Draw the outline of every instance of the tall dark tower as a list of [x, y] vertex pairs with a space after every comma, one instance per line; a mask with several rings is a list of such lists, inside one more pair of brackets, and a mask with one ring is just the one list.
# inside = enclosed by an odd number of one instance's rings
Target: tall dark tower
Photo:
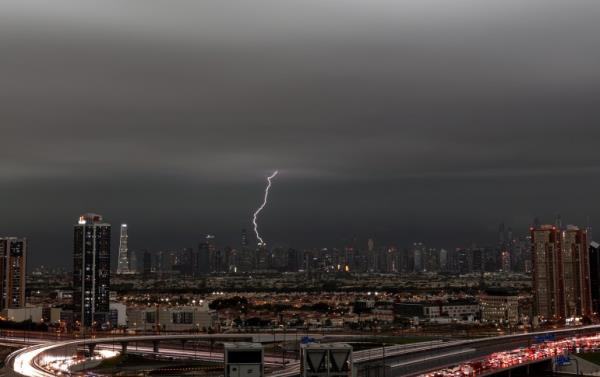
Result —
[[556, 216], [555, 225], [558, 229], [562, 229], [562, 220], [561, 215], [559, 212]]
[[248, 240], [247, 233], [246, 229], [242, 229], [241, 234], [241, 243], [242, 249], [246, 248], [248, 245]]
[[2, 295], [0, 298], [0, 309], [13, 308], [20, 308], [25, 306], [25, 277], [27, 249], [27, 240], [24, 238], [10, 237], [0, 238], [0, 292]]
[[197, 256], [194, 271], [196, 276], [203, 276], [213, 271], [211, 269], [214, 263], [215, 245], [214, 241], [215, 237], [214, 235], [206, 235], [204, 241], [199, 244]]
[[505, 225], [506, 224], [502, 223], [499, 225], [498, 234], [498, 238], [499, 244], [501, 248], [504, 246], [506, 240], [505, 229]]
[[79, 217], [78, 223], [74, 225], [74, 255], [73, 282], [74, 292], [73, 297], [75, 317], [81, 324], [81, 328], [90, 327], [99, 315], [107, 315], [109, 311], [110, 265], [111, 225], [103, 222], [102, 216], [97, 214], [89, 213]]
[[590, 273], [591, 299], [592, 297], [592, 307], [594, 314], [600, 313], [600, 244], [594, 241], [591, 241], [589, 249]]

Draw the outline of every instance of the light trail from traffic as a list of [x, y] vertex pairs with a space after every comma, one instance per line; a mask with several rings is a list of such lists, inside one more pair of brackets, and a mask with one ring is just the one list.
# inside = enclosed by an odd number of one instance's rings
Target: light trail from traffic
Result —
[[55, 375], [70, 374], [73, 372], [73, 368], [80, 366], [84, 367], [81, 369], [87, 369], [90, 362], [98, 362], [118, 356], [120, 352], [102, 349], [95, 352], [93, 356], [87, 357], [79, 355], [65, 356], [53, 356], [49, 355], [41, 357], [37, 364], [38, 367]]
[[[114, 355], [115, 343], [125, 342], [132, 343], [138, 341], [189, 339], [196, 340], [203, 335], [182, 335], [162, 336], [153, 335], [149, 336], [131, 336], [111, 338], [82, 339], [59, 342], [52, 342], [37, 340], [31, 341], [42, 343], [16, 351], [7, 357], [7, 365], [11, 366], [13, 371], [21, 375], [31, 377], [50, 377], [64, 374], [64, 369], [80, 365], [84, 360], [76, 355], [72, 348], [85, 348], [95, 343], [97, 350], [92, 358], [87, 358], [86, 361], [92, 361], [99, 360], [98, 357], [106, 358], [110, 355]], [[153, 347], [142, 346], [128, 349], [127, 353], [151, 354], [186, 359], [202, 360], [223, 362], [224, 356], [222, 352], [213, 352], [197, 350], [185, 350], [162, 347], [159, 352], [155, 352]], [[282, 359], [278, 356], [265, 356], [264, 360], [265, 365], [282, 366]], [[52, 355], [61, 348], [70, 349], [65, 356], [56, 357]], [[271, 334], [253, 334], [253, 336], [271, 339]], [[231, 339], [237, 339], [232, 334]], [[205, 337], [210, 340], [210, 335]]]
[[494, 353], [484, 358], [457, 365], [453, 367], [441, 369], [420, 375], [419, 377], [472, 377], [487, 373], [498, 371], [530, 363], [549, 359], [558, 356], [574, 353], [580, 353], [592, 351], [596, 351], [600, 349], [600, 333], [590, 336], [573, 337], [555, 341], [547, 341], [527, 347], [518, 348], [511, 351], [500, 352]]
[[[386, 366], [396, 371], [415, 369], [409, 375], [434, 376], [472, 376], [495, 370], [489, 368], [505, 368], [537, 361], [534, 351], [533, 361], [520, 360], [515, 350], [530, 355], [525, 350], [541, 350], [542, 355], [554, 345], [568, 350], [585, 351], [596, 348], [600, 349], [600, 324], [574, 328], [560, 329], [549, 332], [555, 336], [562, 336], [565, 340], [530, 346], [534, 338], [545, 338], [550, 334], [546, 331], [522, 334], [515, 334], [486, 338], [445, 341], [440, 340], [404, 345], [393, 345], [354, 352], [353, 359], [356, 367], [385, 359], [390, 359]], [[114, 349], [125, 343], [130, 343], [127, 352], [147, 355], [158, 354], [171, 357], [222, 362], [223, 354], [217, 350], [210, 352], [206, 350], [176, 349], [165, 346], [160, 347], [160, 352], [156, 353], [153, 347], [142, 345], [138, 346], [137, 342], [188, 340], [213, 340], [216, 335], [192, 334], [125, 336], [59, 341], [52, 339], [30, 339], [16, 338], [12, 336], [0, 339], [17, 343], [39, 343], [34, 346], [14, 352], [6, 360], [7, 366], [19, 374], [36, 377], [49, 377], [53, 375], [41, 369], [36, 363], [46, 355], [56, 355], [58, 350], [71, 347], [66, 355], [73, 355], [72, 347], [85, 348], [95, 344], [97, 349]], [[265, 364], [270, 364], [277, 368], [269, 375], [273, 377], [294, 377], [299, 375], [300, 364], [295, 360], [286, 359], [284, 364], [281, 356], [265, 355]], [[244, 335], [224, 334], [217, 335], [218, 339], [230, 341], [247, 341], [248, 336], [255, 342], [285, 340], [285, 334], [253, 333]], [[333, 335], [309, 334], [322, 340], [351, 341], [360, 340], [367, 335], [345, 334]], [[488, 354], [498, 359], [513, 360], [513, 364], [496, 365], [492, 362], [484, 363], [491, 357], [482, 352], [474, 353], [481, 347], [487, 347], [492, 341], [495, 347]], [[491, 353], [501, 350], [509, 350], [520, 346], [509, 344], [519, 341], [522, 348], [507, 352]], [[444, 364], [442, 359], [450, 357], [455, 357], [454, 362], [450, 359]], [[435, 365], [440, 365], [435, 372], [426, 373], [435, 369]], [[37, 355], [27, 356], [33, 351]], [[457, 365], [450, 369], [448, 365]], [[462, 368], [465, 373], [457, 371]], [[437, 363], [429, 363], [435, 359]], [[581, 335], [585, 333], [596, 335]], [[499, 348], [504, 344], [506, 348]]]

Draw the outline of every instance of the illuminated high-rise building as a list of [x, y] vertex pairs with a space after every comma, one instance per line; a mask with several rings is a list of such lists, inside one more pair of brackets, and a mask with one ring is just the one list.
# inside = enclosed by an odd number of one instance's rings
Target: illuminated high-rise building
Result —
[[587, 235], [587, 231], [574, 226], [569, 226], [564, 230], [555, 225], [542, 225], [530, 228], [531, 236], [533, 285], [535, 314], [544, 319], [561, 321], [571, 317], [588, 316], [592, 315], [589, 255], [589, 241]]
[[128, 229], [127, 224], [121, 224], [120, 233], [120, 238], [118, 259], [117, 270], [116, 269], [117, 274], [129, 274], [130, 272], [129, 260], [128, 251]]
[[541, 226], [531, 228], [532, 262], [534, 302], [535, 314], [546, 319], [564, 318], [564, 305], [562, 291], [562, 275], [560, 271], [562, 267], [560, 230], [555, 225], [539, 225]]
[[0, 309], [25, 307], [25, 280], [27, 247], [27, 242], [26, 238], [6, 237], [0, 239], [0, 291], [2, 295], [0, 303]]
[[104, 222], [101, 215], [88, 213], [79, 217], [78, 223], [74, 225], [74, 242], [73, 291], [74, 314], [75, 320], [80, 322], [82, 328], [92, 326], [98, 315], [109, 313], [110, 265], [111, 225]]
[[222, 269], [224, 259], [222, 251], [216, 247], [216, 241], [215, 235], [207, 234], [205, 238], [205, 241], [208, 252], [209, 266], [209, 272], [223, 272], [223, 267]]
[[592, 304], [593, 312], [597, 315], [600, 311], [600, 245], [598, 242], [592, 241], [589, 248], [590, 270], [590, 284], [591, 288]]
[[590, 277], [589, 246], [588, 234], [586, 230], [571, 225], [562, 231], [563, 245], [563, 267], [564, 283], [565, 305], [565, 314], [566, 318], [570, 318], [582, 316], [591, 317], [592, 311]]

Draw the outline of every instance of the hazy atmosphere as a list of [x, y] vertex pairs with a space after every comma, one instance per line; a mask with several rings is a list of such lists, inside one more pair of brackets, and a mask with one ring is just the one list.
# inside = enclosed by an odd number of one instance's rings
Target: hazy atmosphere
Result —
[[498, 224], [503, 221], [522, 234], [535, 216], [548, 223], [559, 212], [567, 223], [600, 225], [596, 198], [600, 183], [600, 156], [597, 152], [600, 133], [600, 8], [595, 1], [453, 1], [377, 1], [116, 1], [84, 2], [3, 1], [0, 7], [0, 116], [2, 143], [0, 158], [0, 233], [29, 238], [31, 264], [70, 265], [74, 223], [82, 212], [94, 211], [113, 224], [129, 223], [130, 249], [194, 248], [205, 233], [215, 233], [219, 245], [239, 246], [242, 227], [251, 234], [251, 214], [261, 202], [267, 175], [277, 169], [269, 204], [261, 214], [261, 234], [270, 245], [304, 247], [341, 246], [355, 238], [362, 244], [372, 237], [378, 245], [391, 243], [401, 247], [417, 240], [448, 249], [471, 242], [493, 242]]

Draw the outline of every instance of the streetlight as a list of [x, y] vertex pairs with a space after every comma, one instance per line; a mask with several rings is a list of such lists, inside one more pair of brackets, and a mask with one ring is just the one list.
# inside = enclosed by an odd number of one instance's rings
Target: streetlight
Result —
[[285, 350], [286, 342], [286, 327], [284, 322], [283, 327], [283, 335], [282, 352], [282, 363], [284, 367], [285, 365], [285, 356], [286, 348]]
[[580, 375], [580, 370], [578, 360], [577, 358], [573, 358], [573, 359], [576, 363], [576, 374], [577, 376]]
[[383, 377], [386, 377], [386, 371], [385, 354], [385, 342], [382, 342], [382, 361], [383, 373]]

